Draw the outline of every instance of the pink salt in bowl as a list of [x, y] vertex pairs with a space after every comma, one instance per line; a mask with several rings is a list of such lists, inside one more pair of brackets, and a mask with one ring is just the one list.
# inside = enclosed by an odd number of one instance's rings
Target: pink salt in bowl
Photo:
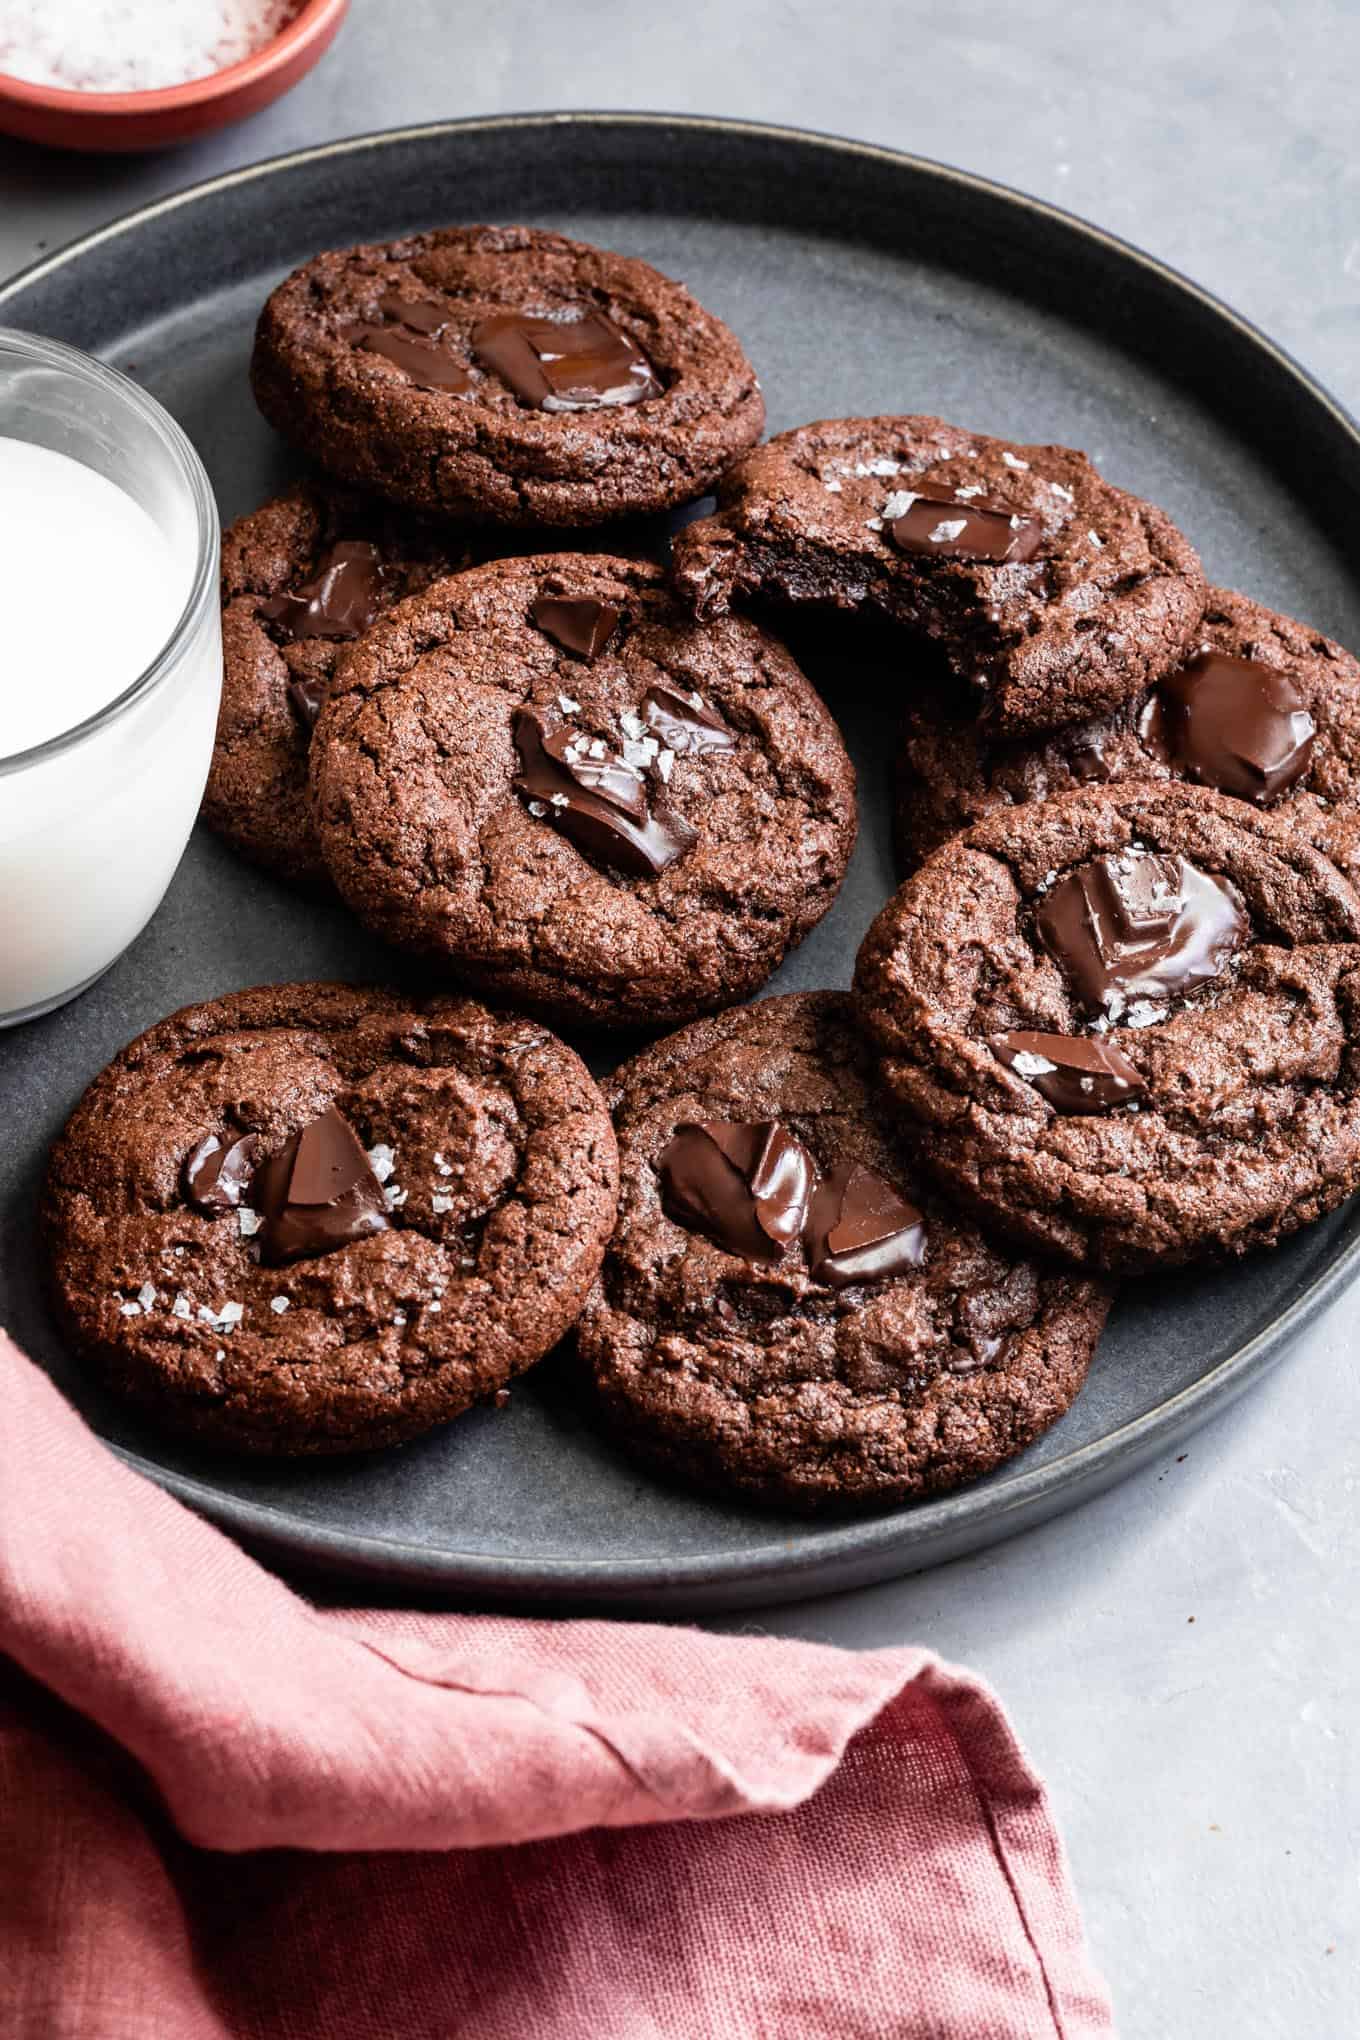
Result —
[[263, 109], [296, 84], [330, 46], [348, 9], [349, 0], [302, 0], [294, 16], [274, 38], [240, 62], [184, 83], [156, 89], [114, 93], [62, 88], [31, 83], [0, 71], [0, 132], [54, 147], [88, 151], [147, 151], [192, 140]]

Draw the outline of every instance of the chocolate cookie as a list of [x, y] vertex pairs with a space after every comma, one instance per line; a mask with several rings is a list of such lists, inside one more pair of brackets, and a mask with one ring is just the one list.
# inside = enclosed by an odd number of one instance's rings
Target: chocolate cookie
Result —
[[462, 981], [568, 1021], [656, 1025], [729, 1003], [752, 992], [833, 903], [855, 839], [854, 774], [833, 721], [786, 651], [752, 624], [733, 618], [698, 627], [673, 602], [658, 568], [605, 556], [553, 555], [495, 562], [451, 578], [398, 606], [343, 663], [311, 746], [313, 813], [324, 856], [343, 896], [380, 936], [445, 963]]
[[897, 819], [903, 868], [910, 869], [950, 836], [997, 808], [1016, 805], [1089, 784], [1175, 778], [1203, 784], [1278, 811], [1295, 810], [1335, 843], [1335, 850], [1349, 865], [1355, 852], [1347, 840], [1360, 817], [1360, 662], [1316, 630], [1228, 590], [1213, 589], [1185, 664], [1155, 688], [1100, 720], [1073, 724], [1040, 738], [989, 741], [971, 720], [950, 714], [944, 701], [908, 711], [899, 765]]
[[54, 1292], [65, 1331], [118, 1390], [163, 1424], [215, 1443], [264, 1454], [338, 1453], [395, 1444], [458, 1415], [536, 1361], [571, 1324], [596, 1271], [615, 1215], [615, 1141], [601, 1094], [576, 1055], [539, 1027], [455, 998], [416, 1006], [388, 992], [332, 985], [266, 986], [178, 1012], [129, 1045], [88, 1089], [51, 1154], [43, 1210]]
[[646, 264], [550, 233], [521, 227], [462, 227], [318, 255], [274, 290], [259, 320], [252, 367], [255, 396], [269, 422], [332, 473], [418, 509], [505, 524], [586, 525], [677, 505], [705, 494], [726, 468], [761, 436], [765, 408], [754, 373], [734, 336], [683, 289]]
[[1197, 554], [1164, 513], [1105, 482], [1082, 453], [1058, 446], [1018, 445], [966, 432], [927, 415], [819, 422], [782, 434], [741, 461], [722, 483], [718, 514], [689, 526], [675, 538], [672, 570], [678, 590], [702, 618], [723, 614], [740, 597], [875, 610], [939, 645], [961, 690], [961, 707], [989, 730], [1039, 730], [1106, 710], [1139, 694], [1179, 663], [1204, 609], [1204, 578]]
[[311, 733], [340, 654], [398, 600], [465, 563], [468, 554], [430, 528], [350, 491], [302, 481], [229, 527], [222, 542], [221, 585], [224, 673], [215, 747], [202, 807], [202, 818], [240, 852], [302, 885], [330, 885], [312, 830], [307, 803], [307, 756]]
[[922, 1153], [951, 1192], [1022, 1240], [1090, 1266], [1126, 1271], [1267, 1245], [1340, 1203], [1360, 1182], [1360, 894], [1300, 828], [1240, 800], [1186, 784], [1127, 782], [995, 812], [937, 850], [881, 912], [862, 945], [855, 976], [863, 1020], [882, 1053], [883, 1078], [908, 1117], [922, 1128]]
[[803, 1508], [894, 1503], [973, 1479], [1022, 1450], [1064, 1413], [1081, 1387], [1109, 1305], [1101, 1286], [1000, 1252], [940, 1202], [889, 1135], [869, 1084], [871, 1062], [846, 994], [818, 993], [773, 999], [693, 1025], [625, 1064], [607, 1088], [615, 1110], [621, 1163], [620, 1220], [576, 1335], [605, 1413], [627, 1446], [668, 1471], [759, 1500]]

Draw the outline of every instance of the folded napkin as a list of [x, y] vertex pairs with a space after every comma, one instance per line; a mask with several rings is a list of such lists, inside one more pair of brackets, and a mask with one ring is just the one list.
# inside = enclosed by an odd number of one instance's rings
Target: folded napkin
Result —
[[39, 1372], [0, 1337], [0, 2032], [9, 2040], [356, 2040], [768, 2040], [917, 2035], [936, 2040], [1079, 2040], [1113, 2031], [1108, 2003], [1083, 1947], [1079, 1916], [1046, 1800], [995, 1699], [973, 1678], [917, 1648], [864, 1653], [674, 1627], [315, 1608], [105, 1450]]

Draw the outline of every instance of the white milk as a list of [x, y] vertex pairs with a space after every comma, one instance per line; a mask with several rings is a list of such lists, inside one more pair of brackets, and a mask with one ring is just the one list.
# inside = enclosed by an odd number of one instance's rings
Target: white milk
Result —
[[77, 991], [122, 952], [157, 906], [185, 845], [206, 775], [220, 684], [220, 642], [216, 617], [185, 640], [172, 670], [98, 729], [24, 766], [4, 769], [17, 754], [73, 731], [129, 689], [169, 642], [190, 595], [195, 561], [181, 537], [174, 543], [131, 495], [87, 465], [44, 446], [0, 435], [0, 1024], [45, 1009]]

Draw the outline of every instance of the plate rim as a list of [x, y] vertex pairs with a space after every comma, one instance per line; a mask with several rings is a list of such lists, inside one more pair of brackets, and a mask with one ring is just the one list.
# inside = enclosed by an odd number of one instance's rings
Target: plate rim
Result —
[[[166, 1467], [131, 1447], [104, 1440], [122, 1462], [275, 1559], [352, 1577], [385, 1578], [473, 1598], [534, 1599], [624, 1607], [661, 1595], [670, 1605], [756, 1605], [910, 1571], [918, 1536], [959, 1532], [956, 1553], [1007, 1537], [1058, 1508], [1069, 1491], [1072, 1507], [1127, 1474], [1225, 1407], [1271, 1367], [1360, 1270], [1359, 1228], [1287, 1306], [1208, 1373], [1140, 1415], [1054, 1460], [1009, 1474], [995, 1489], [967, 1488], [872, 1517], [805, 1520], [824, 1531], [812, 1548], [791, 1549], [781, 1523], [752, 1511], [754, 1542], [743, 1549], [674, 1555], [520, 1556], [428, 1546], [397, 1537], [306, 1522], [275, 1504], [252, 1501]], [[1350, 441], [1360, 473], [1360, 426], [1338, 399], [1274, 339], [1224, 300], [1157, 256], [1066, 209], [996, 180], [907, 151], [805, 127], [717, 116], [640, 110], [581, 109], [520, 112], [417, 123], [333, 140], [234, 168], [148, 202], [40, 256], [0, 284], [0, 315], [14, 297], [118, 238], [216, 196], [320, 161], [355, 158], [411, 141], [576, 127], [724, 133], [862, 159], [972, 193], [994, 206], [1024, 211], [1071, 240], [1098, 247], [1234, 330]]]

